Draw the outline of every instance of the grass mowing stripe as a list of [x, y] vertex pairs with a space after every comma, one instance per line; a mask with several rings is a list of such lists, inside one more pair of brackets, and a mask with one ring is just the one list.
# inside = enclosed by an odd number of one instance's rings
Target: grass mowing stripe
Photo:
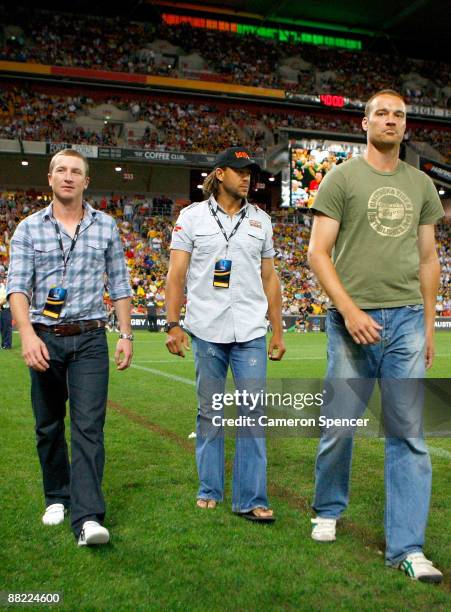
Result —
[[[191, 386], [195, 386], [195, 381], [169, 373], [164, 371], [151, 368], [144, 367], [137, 364], [132, 364], [131, 367], [137, 369], [145, 371], [171, 379], [175, 381], [184, 383]], [[451, 458], [451, 453], [445, 449], [443, 449], [440, 447], [429, 447], [430, 454], [438, 457], [445, 458]], [[171, 360], [168, 362], [173, 363], [173, 361]], [[111, 360], [113, 363], [114, 361], [112, 358]], [[160, 363], [164, 363], [161, 360]]]
[[[171, 379], [175, 381], [184, 383], [191, 386], [195, 386], [195, 381], [182, 377], [163, 371], [152, 368], [148, 368], [137, 364], [132, 364], [131, 367], [137, 369], [145, 371]], [[445, 458], [451, 458], [451, 453], [448, 451], [439, 447], [429, 447], [430, 454], [438, 457]], [[110, 360], [113, 362], [115, 360]], [[172, 360], [169, 362], [172, 363]]]
[[[142, 426], [156, 434], [174, 442], [184, 450], [193, 453], [194, 449], [193, 444], [188, 442], [180, 435], [166, 428], [165, 428], [143, 416], [132, 411], [116, 401], [108, 400], [108, 406], [135, 423]], [[273, 482], [268, 482], [268, 492], [273, 495], [281, 499], [289, 506], [294, 509], [311, 512], [310, 502], [304, 497], [292, 491]], [[363, 529], [347, 519], [342, 519], [341, 524], [346, 526], [348, 531], [352, 532], [365, 542], [365, 544], [380, 547], [381, 543], [379, 542]]]
[[[123, 416], [135, 423], [145, 428], [159, 436], [176, 444], [185, 451], [194, 454], [194, 448], [192, 444], [188, 442], [180, 435], [151, 421], [145, 417], [130, 410], [118, 402], [108, 400], [108, 406]], [[366, 558], [365, 549], [370, 551], [380, 557], [384, 548], [384, 542], [376, 537], [363, 527], [346, 518], [341, 518], [337, 525], [338, 533], [342, 532], [347, 533], [354, 537], [364, 545], [363, 548], [355, 551], [355, 557]], [[310, 513], [311, 511], [309, 500], [287, 488], [281, 486], [274, 482], [268, 481], [268, 493], [272, 496], [276, 497], [293, 509]], [[451, 582], [446, 576], [442, 587], [448, 592], [451, 592]], [[228, 460], [227, 463], [228, 467], [230, 467]]]

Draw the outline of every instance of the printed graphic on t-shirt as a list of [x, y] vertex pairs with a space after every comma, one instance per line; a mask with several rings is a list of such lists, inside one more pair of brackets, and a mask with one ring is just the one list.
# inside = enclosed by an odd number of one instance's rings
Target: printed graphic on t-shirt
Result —
[[387, 186], [375, 190], [370, 197], [368, 203], [368, 217], [370, 225], [379, 235], [391, 237], [399, 237], [408, 231], [412, 224], [413, 216], [413, 206], [411, 201], [407, 195], [402, 191], [396, 188]]

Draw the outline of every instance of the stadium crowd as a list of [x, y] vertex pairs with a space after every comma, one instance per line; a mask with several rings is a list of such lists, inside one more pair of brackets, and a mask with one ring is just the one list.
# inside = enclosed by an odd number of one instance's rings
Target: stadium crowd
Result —
[[[258, 155], [263, 153], [270, 147], [288, 137], [282, 131], [292, 128], [346, 134], [363, 134], [359, 117], [306, 112], [291, 110], [287, 111], [259, 108], [251, 105], [239, 106], [213, 102], [182, 102], [175, 97], [151, 98], [129, 94], [84, 93], [79, 91], [74, 96], [65, 90], [24, 87], [9, 84], [0, 93], [0, 138], [60, 142], [109, 146], [124, 146], [164, 150], [174, 150], [190, 152], [215, 152], [220, 149], [241, 144], [248, 146]], [[409, 126], [405, 136], [407, 141], [428, 143], [438, 150], [446, 160], [451, 159], [451, 129], [425, 128], [414, 124]], [[129, 122], [111, 121], [102, 118], [92, 122], [96, 109], [106, 104], [109, 111], [126, 111]], [[142, 126], [140, 135], [133, 128], [134, 124]], [[125, 135], [124, 124], [130, 127]], [[79, 124], [86, 119], [85, 126]]]
[[18, 138], [25, 140], [56, 142], [67, 142], [112, 146], [117, 146], [117, 140], [113, 126], [107, 124], [102, 127], [100, 131], [85, 129], [76, 125], [75, 120], [77, 115], [89, 108], [91, 101], [83, 96], [72, 96], [40, 93], [24, 88], [4, 89], [0, 93], [0, 138]]
[[[124, 246], [124, 250], [130, 270], [131, 282], [134, 294], [133, 302], [134, 314], [145, 314], [147, 305], [151, 301], [155, 303], [158, 314], [164, 314], [164, 291], [169, 255], [169, 247], [173, 224], [171, 215], [163, 216], [154, 214], [155, 210], [161, 210], [160, 197], [152, 201], [135, 199], [119, 195], [108, 198], [106, 196], [99, 198], [88, 197], [87, 201], [94, 207], [107, 212], [115, 217]], [[307, 253], [311, 224], [311, 214], [307, 211], [290, 212], [279, 210], [273, 214], [274, 241], [276, 252], [276, 265], [281, 277], [283, 297], [283, 315], [296, 315], [298, 322], [305, 322], [309, 315], [323, 315], [327, 308], [327, 297], [319, 286], [307, 264]], [[0, 194], [0, 272], [7, 272], [10, 238], [21, 219], [49, 204], [48, 194], [17, 191]], [[438, 250], [442, 271], [441, 284], [437, 306], [437, 316], [451, 316], [451, 224], [447, 221], [437, 227]], [[108, 295], [105, 302], [109, 304]]]
[[[405, 58], [397, 54], [379, 55], [364, 51], [354, 51], [266, 39], [251, 34], [240, 36], [231, 32], [193, 28], [190, 24], [167, 25], [164, 21], [140, 23], [119, 17], [103, 17], [60, 14], [2, 6], [0, 10], [6, 29], [0, 49], [0, 59], [16, 61], [158, 75], [185, 76], [183, 58], [196, 53], [206, 65], [202, 70], [189, 70], [189, 78], [208, 78], [246, 85], [287, 89], [306, 94], [346, 92], [347, 97], [364, 100], [373, 92], [384, 87], [391, 87], [402, 91], [409, 102], [434, 106], [448, 106], [450, 102], [449, 84], [450, 78], [450, 66], [444, 62]], [[289, 79], [283, 69], [294, 58], [301, 58], [301, 69], [294, 71]], [[171, 53], [158, 53], [158, 43], [163, 41], [170, 45]]]

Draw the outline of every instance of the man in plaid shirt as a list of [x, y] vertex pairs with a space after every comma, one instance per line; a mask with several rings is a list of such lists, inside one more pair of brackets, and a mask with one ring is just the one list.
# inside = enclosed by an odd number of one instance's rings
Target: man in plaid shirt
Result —
[[[120, 334], [115, 355], [118, 370], [128, 369], [132, 358], [132, 340], [130, 314], [132, 294], [121, 241], [114, 219], [83, 202], [83, 193], [89, 183], [89, 167], [86, 159], [78, 151], [66, 149], [57, 153], [51, 160], [48, 177], [53, 193], [52, 203], [46, 208], [24, 219], [17, 228], [11, 242], [11, 257], [6, 294], [21, 338], [23, 358], [31, 373], [31, 396], [36, 425], [37, 449], [42, 469], [46, 509], [41, 521], [48, 526], [62, 523], [66, 513], [70, 508], [72, 528], [80, 546], [108, 543], [109, 532], [103, 525], [105, 505], [101, 487], [104, 464], [103, 431], [106, 407], [109, 369], [109, 359], [105, 331], [106, 315], [103, 298], [106, 277], [119, 322]], [[70, 402], [72, 466], [69, 465], [64, 423], [67, 398]]]

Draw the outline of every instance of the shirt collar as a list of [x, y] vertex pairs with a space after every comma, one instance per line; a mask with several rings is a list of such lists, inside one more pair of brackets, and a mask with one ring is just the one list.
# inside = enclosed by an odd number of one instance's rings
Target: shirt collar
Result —
[[[98, 211], [95, 210], [88, 202], [84, 201], [83, 205], [85, 213], [84, 219], [90, 223], [94, 221]], [[53, 200], [42, 212], [42, 219], [44, 222], [53, 219]]]
[[[211, 195], [209, 199], [210, 204], [211, 202], [212, 209], [216, 212], [219, 207], [219, 211], [225, 212], [220, 206], [213, 195]], [[237, 211], [236, 215], [240, 214], [243, 210], [244, 209], [246, 210], [245, 217], [249, 217], [250, 204], [249, 203], [245, 197], [243, 206]]]

